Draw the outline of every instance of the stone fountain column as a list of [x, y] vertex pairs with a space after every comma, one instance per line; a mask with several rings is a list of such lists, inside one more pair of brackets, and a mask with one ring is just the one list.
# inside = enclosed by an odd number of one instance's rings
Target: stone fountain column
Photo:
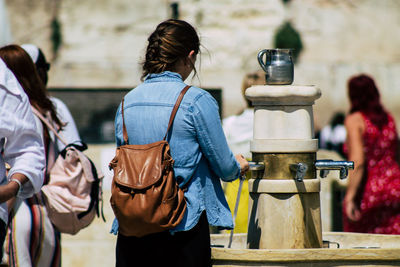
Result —
[[320, 181], [316, 176], [315, 164], [318, 141], [314, 137], [313, 111], [312, 106], [315, 100], [321, 96], [320, 90], [314, 86], [276, 85], [266, 86], [254, 86], [247, 89], [246, 96], [252, 103], [255, 109], [254, 120], [254, 131], [250, 149], [254, 162], [264, 162], [265, 166], [264, 171], [252, 171], [252, 177], [249, 181], [249, 221], [247, 242], [248, 248], [266, 249], [299, 248], [322, 248], [322, 237], [320, 203]]

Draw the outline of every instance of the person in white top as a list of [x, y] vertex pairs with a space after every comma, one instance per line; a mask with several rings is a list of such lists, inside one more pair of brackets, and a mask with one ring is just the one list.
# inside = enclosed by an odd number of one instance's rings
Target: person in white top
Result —
[[[0, 59], [0, 148], [2, 152], [0, 156], [0, 236], [1, 248], [6, 234], [6, 225], [8, 221], [8, 208], [6, 202], [16, 196], [19, 198], [27, 198], [40, 191], [43, 181], [44, 176], [45, 158], [43, 143], [42, 139], [38, 132], [28, 99], [19, 83], [13, 74], [7, 67], [5, 63]], [[7, 163], [10, 167], [7, 174], [5, 165]], [[3, 255], [2, 248], [0, 258]]]
[[231, 116], [223, 119], [223, 127], [229, 146], [234, 154], [242, 154], [247, 158], [251, 158], [250, 147], [250, 142], [253, 137], [253, 128], [254, 110], [252, 106], [250, 101], [245, 98], [245, 93], [246, 89], [254, 85], [265, 85], [265, 74], [263, 71], [259, 71], [246, 74], [243, 80], [242, 85], [242, 94], [246, 102], [246, 107], [240, 114]]
[[[250, 143], [253, 137], [253, 130], [254, 110], [251, 106], [251, 102], [245, 98], [245, 93], [246, 89], [254, 85], [265, 85], [265, 73], [262, 71], [247, 73], [243, 80], [242, 87], [242, 94], [246, 101], [247, 105], [243, 112], [238, 115], [234, 115], [226, 118], [223, 121], [223, 129], [229, 146], [233, 153], [234, 154], [242, 154], [247, 160], [251, 160]], [[247, 232], [248, 208], [248, 197], [249, 197], [247, 180], [243, 183], [238, 212], [236, 219], [234, 233], [242, 233]], [[237, 193], [239, 186], [239, 179], [233, 182], [225, 184], [224, 189], [227, 200], [231, 210], [234, 210]]]
[[336, 112], [328, 125], [324, 126], [320, 132], [319, 137], [319, 148], [323, 149], [332, 150], [338, 152], [341, 156], [345, 158], [345, 155], [343, 150], [343, 146], [346, 140], [347, 134], [346, 127], [345, 129], [344, 123], [345, 115], [341, 112]]
[[[63, 128], [62, 133], [64, 138], [67, 143], [76, 143], [81, 141], [77, 127], [73, 118], [67, 106], [59, 99], [54, 97], [50, 97], [51, 102], [52, 101], [57, 113], [57, 115], [60, 119], [65, 125]], [[32, 60], [35, 64], [38, 74], [45, 86], [47, 86], [48, 78], [48, 72], [50, 68], [50, 63], [48, 63], [44, 54], [40, 48], [33, 44], [22, 44], [21, 47], [28, 53]], [[65, 146], [61, 141], [57, 139], [57, 146], [61, 151]], [[40, 122], [40, 120], [37, 121]]]
[[[25, 201], [17, 201], [13, 208], [13, 219], [9, 226], [8, 236], [9, 246], [8, 263], [10, 267], [40, 266], [42, 267], [61, 266], [61, 235], [53, 225], [48, 215], [44, 197], [40, 192]], [[13, 72], [27, 94], [32, 107], [48, 119], [64, 138], [68, 142], [80, 141], [79, 135], [73, 120], [66, 121], [65, 110], [70, 114], [66, 107], [61, 101], [53, 100], [47, 95], [47, 91], [44, 83], [39, 75], [35, 65], [30, 56], [21, 46], [15, 45], [9, 45], [0, 48], [0, 56]], [[39, 134], [44, 141], [46, 156], [46, 172], [44, 184], [48, 182], [50, 171], [60, 151], [64, 149], [65, 145], [55, 138], [54, 133], [48, 130], [42, 123], [39, 118], [35, 116]], [[68, 128], [71, 133], [64, 130]]]

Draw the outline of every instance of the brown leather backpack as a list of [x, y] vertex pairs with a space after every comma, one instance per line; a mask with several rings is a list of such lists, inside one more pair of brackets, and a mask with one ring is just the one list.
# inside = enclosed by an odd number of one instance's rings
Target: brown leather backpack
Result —
[[142, 145], [129, 145], [128, 136], [124, 120], [124, 100], [122, 100], [122, 106], [123, 136], [125, 144], [117, 148], [116, 155], [109, 165], [110, 169], [112, 168], [114, 173], [112, 184], [112, 193], [110, 201], [115, 215], [119, 223], [119, 232], [125, 236], [132, 236], [141, 237], [149, 234], [161, 232], [172, 228], [178, 225], [183, 218], [186, 208], [186, 203], [183, 190], [178, 185], [175, 179], [173, 167], [174, 161], [170, 154], [170, 148], [166, 138], [184, 95], [191, 86], [186, 86], [181, 92], [172, 111], [167, 130], [163, 140], [154, 143]]

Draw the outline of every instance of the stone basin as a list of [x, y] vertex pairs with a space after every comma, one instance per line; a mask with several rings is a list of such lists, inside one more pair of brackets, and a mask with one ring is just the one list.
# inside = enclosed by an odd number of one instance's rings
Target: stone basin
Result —
[[363, 234], [357, 233], [330, 232], [323, 232], [324, 245], [328, 248], [306, 249], [246, 249], [247, 234], [235, 234], [232, 243], [232, 248], [227, 248], [229, 238], [229, 234], [214, 234], [211, 236], [212, 250], [212, 256], [213, 266], [294, 266], [298, 267], [309, 266], [392, 266], [400, 266], [400, 236], [394, 235]]

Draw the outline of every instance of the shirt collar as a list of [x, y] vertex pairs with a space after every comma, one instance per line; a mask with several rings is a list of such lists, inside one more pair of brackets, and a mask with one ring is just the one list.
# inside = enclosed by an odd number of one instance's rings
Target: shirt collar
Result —
[[163, 71], [165, 72], [157, 73], [152, 73], [147, 75], [145, 79], [145, 83], [153, 82], [157, 82], [176, 81], [181, 81], [182, 83], [182, 79], [181, 75], [175, 72], [167, 71]]

